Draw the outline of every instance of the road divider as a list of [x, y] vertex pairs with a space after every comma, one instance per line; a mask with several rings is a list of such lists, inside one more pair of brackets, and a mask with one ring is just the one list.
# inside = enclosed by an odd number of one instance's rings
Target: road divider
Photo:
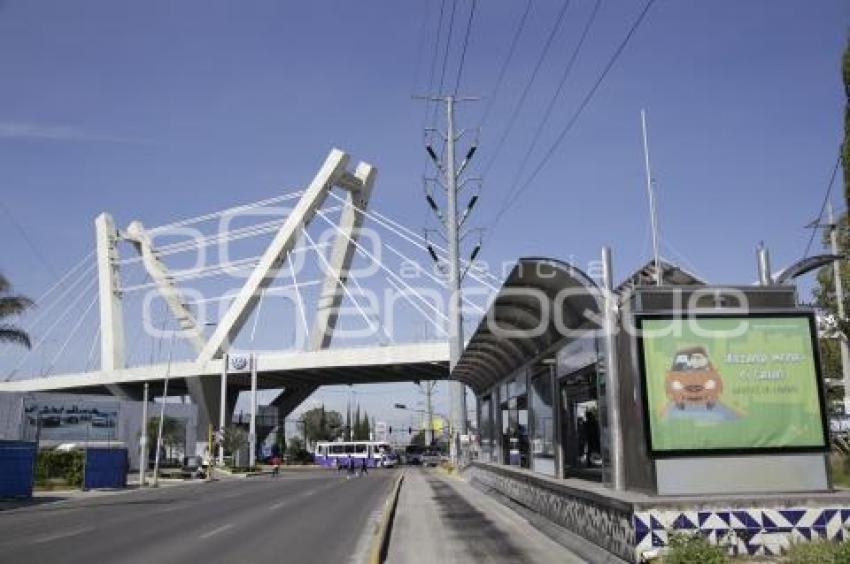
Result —
[[381, 518], [376, 529], [368, 559], [368, 564], [382, 564], [386, 558], [394, 518], [400, 490], [404, 477], [404, 471], [401, 471], [393, 484], [390, 494], [385, 502], [385, 504]]

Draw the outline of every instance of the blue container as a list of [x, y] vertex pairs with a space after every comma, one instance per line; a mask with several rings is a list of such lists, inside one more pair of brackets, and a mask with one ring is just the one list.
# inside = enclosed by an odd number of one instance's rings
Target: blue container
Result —
[[85, 452], [85, 465], [84, 488], [88, 489], [101, 488], [126, 488], [128, 469], [128, 454], [126, 448], [88, 448]]
[[0, 441], [0, 497], [32, 497], [34, 469], [37, 449], [35, 443], [22, 441]]

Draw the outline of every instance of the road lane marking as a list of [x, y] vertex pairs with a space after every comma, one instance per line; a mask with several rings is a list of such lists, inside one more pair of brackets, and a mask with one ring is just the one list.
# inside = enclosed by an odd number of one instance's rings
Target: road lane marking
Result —
[[212, 536], [229, 529], [233, 527], [233, 524], [227, 524], [212, 530], [199, 536], [200, 539], [206, 539], [212, 537]]
[[189, 507], [186, 505], [174, 505], [176, 506], [171, 506], [160, 510], [155, 512], [157, 514], [167, 513], [170, 512], [186, 508]]
[[49, 542], [74, 536], [94, 531], [96, 527], [86, 527], [82, 528], [76, 529], [39, 538], [34, 540], [33, 543], [37, 544]]

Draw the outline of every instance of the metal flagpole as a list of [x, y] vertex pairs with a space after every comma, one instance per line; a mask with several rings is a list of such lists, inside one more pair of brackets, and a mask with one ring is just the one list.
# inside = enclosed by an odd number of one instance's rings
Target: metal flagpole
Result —
[[653, 249], [656, 284], [660, 287], [663, 283], [663, 275], [660, 266], [659, 250], [658, 229], [656, 209], [656, 203], [653, 179], [651, 173], [647, 131], [646, 116], [645, 110], [641, 109], [641, 118], [646, 178], [647, 191], [649, 202]]

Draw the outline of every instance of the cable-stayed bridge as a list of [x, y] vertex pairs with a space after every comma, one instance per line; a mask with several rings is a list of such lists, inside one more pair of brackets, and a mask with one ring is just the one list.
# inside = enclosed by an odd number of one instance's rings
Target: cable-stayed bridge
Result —
[[[420, 263], [431, 254], [445, 260], [446, 249], [369, 206], [378, 171], [364, 161], [349, 169], [349, 155], [334, 148], [305, 189], [151, 228], [136, 219], [121, 229], [107, 212], [95, 220], [96, 248], [46, 291], [23, 324], [33, 337], [33, 349], [19, 354], [9, 351], [0, 360], [5, 371], [0, 391], [30, 392], [47, 391], [108, 394], [140, 400], [146, 383], [153, 395], [190, 396], [199, 409], [199, 433], [206, 437], [207, 425], [232, 409], [239, 393], [251, 388], [252, 374], [256, 375], [257, 388], [281, 390], [274, 402], [283, 418], [321, 385], [433, 380], [447, 378], [449, 353], [444, 276], [439, 263]], [[473, 322], [498, 284], [497, 276], [466, 263], [468, 286], [463, 302]]]

